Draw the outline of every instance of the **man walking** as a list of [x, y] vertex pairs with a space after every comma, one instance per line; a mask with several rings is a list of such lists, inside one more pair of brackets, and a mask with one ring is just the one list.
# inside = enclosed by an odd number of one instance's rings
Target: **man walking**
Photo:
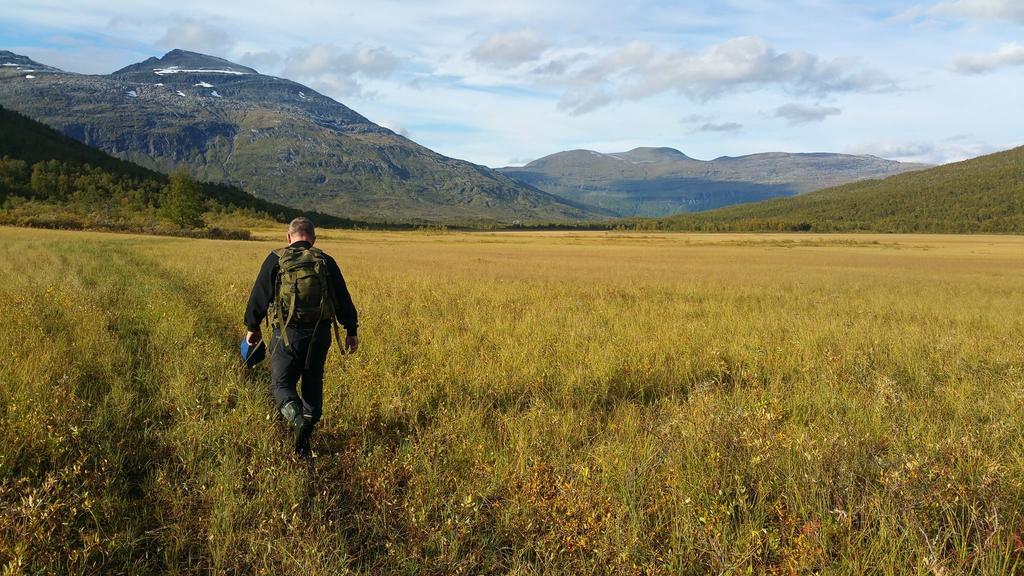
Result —
[[[295, 428], [295, 450], [301, 457], [310, 455], [310, 439], [315, 425], [322, 415], [324, 366], [331, 343], [331, 327], [337, 335], [337, 322], [346, 328], [345, 351], [354, 352], [358, 347], [357, 314], [340, 269], [333, 258], [313, 246], [316, 240], [314, 226], [308, 218], [298, 217], [290, 223], [287, 235], [288, 247], [270, 252], [262, 265], [250, 295], [244, 319], [248, 331], [246, 339], [250, 346], [256, 346], [262, 339], [260, 324], [268, 315], [273, 331], [270, 344], [272, 382], [271, 388], [277, 408], [284, 420]], [[296, 388], [301, 379], [301, 398]]]

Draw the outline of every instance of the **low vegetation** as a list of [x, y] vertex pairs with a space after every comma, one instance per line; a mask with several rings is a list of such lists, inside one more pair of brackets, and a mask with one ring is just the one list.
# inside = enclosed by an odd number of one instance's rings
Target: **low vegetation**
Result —
[[1015, 573], [1021, 570], [1024, 526], [1024, 319], [1021, 295], [1024, 243], [1020, 238], [896, 236], [743, 236], [408, 233], [354, 232], [326, 234], [320, 243], [341, 262], [362, 317], [363, 350], [353, 356], [329, 356], [325, 421], [313, 441], [317, 457], [308, 465], [292, 459], [282, 429], [272, 418], [265, 365], [250, 375], [239, 368], [240, 315], [257, 265], [274, 244], [0, 228], [0, 256], [8, 268], [0, 295], [6, 321], [0, 344], [11, 351], [0, 372], [0, 565], [5, 573], [87, 573], [464, 574]]

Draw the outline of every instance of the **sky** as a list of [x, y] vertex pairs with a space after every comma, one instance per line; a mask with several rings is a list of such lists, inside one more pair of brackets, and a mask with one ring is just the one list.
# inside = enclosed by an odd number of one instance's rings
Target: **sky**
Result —
[[5, 0], [0, 15], [0, 47], [71, 72], [103, 74], [176, 48], [211, 54], [305, 84], [385, 126], [443, 154], [494, 167], [521, 164], [565, 149], [624, 152], [638, 146], [669, 146], [700, 160], [771, 151], [871, 154], [903, 161], [946, 163], [1024, 144], [1024, 0], [709, 0], [679, 1], [533, 0], [489, 2], [470, 0], [395, 1], [259, 0], [240, 2], [197, 0]]

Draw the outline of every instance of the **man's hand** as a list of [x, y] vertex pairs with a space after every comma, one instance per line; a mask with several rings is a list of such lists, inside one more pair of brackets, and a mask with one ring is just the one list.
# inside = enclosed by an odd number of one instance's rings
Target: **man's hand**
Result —
[[256, 330], [255, 332], [251, 331], [247, 332], [246, 337], [246, 342], [251, 346], [255, 346], [262, 341], [262, 335], [260, 330]]
[[344, 346], [347, 353], [353, 353], [357, 351], [359, 346], [359, 339], [357, 335], [348, 334], [345, 338]]

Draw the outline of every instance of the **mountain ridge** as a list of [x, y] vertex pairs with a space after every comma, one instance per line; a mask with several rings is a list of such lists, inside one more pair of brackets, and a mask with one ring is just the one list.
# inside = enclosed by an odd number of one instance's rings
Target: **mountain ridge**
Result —
[[297, 82], [266, 75], [217, 57], [177, 49], [126, 67], [108, 75], [82, 75], [51, 68], [29, 78], [18, 66], [0, 67], [0, 104], [41, 121], [82, 142], [148, 168], [167, 173], [183, 165], [194, 178], [235, 185], [270, 201], [358, 220], [461, 223], [465, 222], [566, 221], [604, 217], [608, 212], [554, 196], [480, 165], [443, 156], [368, 120], [353, 109]]
[[640, 147], [625, 152], [603, 153], [592, 150], [580, 149], [558, 152], [535, 160], [521, 167], [506, 167], [498, 169], [513, 178], [559, 196], [611, 210], [620, 216], [660, 216], [678, 212], [700, 211], [735, 204], [793, 195], [862, 179], [876, 178], [927, 167], [921, 164], [901, 163], [872, 156], [816, 152], [806, 153], [767, 152], [736, 156], [723, 156], [710, 160], [695, 159], [676, 149], [664, 147]]
[[[151, 71], [159, 75], [189, 71], [213, 73], [228, 71], [228, 73], [251, 74], [260, 74], [255, 69], [240, 65], [219, 57], [204, 54], [180, 49], [174, 49], [159, 57], [151, 57], [141, 62], [129, 65], [111, 73], [112, 76]], [[215, 68], [202, 69], [198, 66], [214, 66]]]
[[32, 68], [28, 73], [37, 69], [55, 72], [64, 72], [57, 68], [37, 62], [26, 56], [22, 55], [6, 50], [0, 50], [0, 69], [5, 69], [16, 68], [18, 72], [23, 68]]
[[[61, 228], [85, 228], [122, 231], [178, 233], [184, 232], [156, 224], [156, 210], [162, 201], [162, 190], [173, 177], [147, 169], [83, 144], [44, 124], [0, 106], [0, 127], [4, 136], [0, 143], [0, 222], [26, 226]], [[299, 215], [309, 216], [319, 225], [330, 227], [367, 226], [363, 223], [312, 212], [304, 212], [260, 199], [236, 188], [221, 184], [194, 182], [206, 209], [223, 222], [233, 219], [263, 224], [270, 221], [286, 222]], [[216, 235], [218, 231], [206, 230], [189, 234]], [[236, 229], [232, 237], [248, 237]]]

